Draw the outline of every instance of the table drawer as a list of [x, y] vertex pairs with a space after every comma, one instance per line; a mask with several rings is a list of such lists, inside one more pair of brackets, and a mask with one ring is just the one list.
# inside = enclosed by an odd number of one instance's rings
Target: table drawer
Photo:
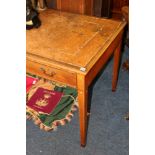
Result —
[[70, 85], [71, 86], [76, 87], [76, 74], [68, 71], [66, 71], [52, 67], [47, 66], [39, 63], [28, 60], [26, 62], [26, 71], [30, 73], [35, 74], [41, 77], [54, 81], [59, 82]]

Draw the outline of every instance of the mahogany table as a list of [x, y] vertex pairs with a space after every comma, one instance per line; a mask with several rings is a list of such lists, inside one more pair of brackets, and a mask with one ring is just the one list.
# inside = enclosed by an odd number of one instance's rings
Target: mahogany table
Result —
[[34, 29], [26, 31], [26, 68], [27, 72], [37, 75], [50, 80], [66, 84], [73, 87], [77, 88], [78, 92], [79, 111], [80, 133], [81, 142], [81, 146], [86, 146], [87, 120], [87, 110], [88, 88], [92, 81], [107, 62], [110, 57], [114, 54], [114, 65], [113, 69], [112, 90], [115, 91], [117, 82], [118, 74], [119, 63], [121, 50], [121, 45], [123, 32], [126, 22], [110, 20], [111, 19], [104, 19], [82, 15], [68, 13], [51, 10], [47, 10], [40, 13], [40, 17], [42, 24], [39, 29]]

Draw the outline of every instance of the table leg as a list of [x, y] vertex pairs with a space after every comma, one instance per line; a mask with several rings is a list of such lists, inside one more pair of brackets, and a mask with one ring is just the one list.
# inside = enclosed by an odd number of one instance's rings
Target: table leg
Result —
[[112, 91], [115, 91], [116, 89], [118, 79], [118, 75], [120, 62], [121, 48], [122, 42], [121, 40], [118, 46], [117, 46], [114, 52], [114, 63], [113, 70], [112, 85]]
[[78, 95], [79, 111], [79, 118], [80, 130], [80, 134], [81, 146], [83, 146], [83, 148], [86, 144], [87, 127], [87, 107], [88, 93], [88, 89], [85, 83], [85, 76], [83, 75], [77, 75], [77, 81], [78, 91]]

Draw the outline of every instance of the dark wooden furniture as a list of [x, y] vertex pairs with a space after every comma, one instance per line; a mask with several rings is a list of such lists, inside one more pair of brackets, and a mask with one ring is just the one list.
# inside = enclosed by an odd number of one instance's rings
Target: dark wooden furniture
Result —
[[[122, 10], [123, 20], [125, 20], [127, 23], [128, 27], [125, 38], [125, 43], [128, 48], [129, 48], [129, 7], [128, 6], [124, 6], [123, 8], [122, 6], [121, 12]], [[122, 66], [124, 70], [129, 71], [129, 59], [125, 60], [125, 61]]]
[[76, 13], [80, 13], [88, 15], [92, 15], [100, 17], [104, 17], [108, 18], [111, 17], [121, 19], [122, 17], [121, 8], [124, 6], [129, 6], [129, 0], [46, 0], [49, 8], [52, 8], [57, 9], [57, 3], [60, 10], [70, 12]]
[[94, 7], [93, 5], [94, 11], [94, 15], [96, 16], [110, 18], [112, 17], [113, 18], [121, 19], [122, 18], [122, 14], [121, 10], [123, 6], [129, 6], [129, 0], [94, 0]]
[[40, 28], [31, 30], [26, 32], [26, 68], [27, 72], [40, 76], [44, 78], [66, 84], [71, 86], [77, 88], [78, 92], [79, 114], [80, 127], [81, 145], [86, 146], [87, 120], [88, 91], [89, 86], [93, 80], [103, 67], [108, 61], [111, 56], [114, 55], [114, 66], [113, 71], [112, 90], [115, 91], [117, 82], [118, 74], [119, 63], [121, 51], [121, 45], [123, 32], [126, 22], [106, 19], [97, 18], [89, 16], [67, 13], [59, 11], [47, 10], [40, 13], [40, 18], [42, 22], [42, 26]]
[[93, 15], [93, 0], [47, 0], [47, 3], [49, 8], [53, 8], [63, 11], [69, 12], [82, 14]]
[[123, 6], [129, 6], [129, 0], [112, 0], [111, 5], [111, 7], [112, 17], [115, 18], [121, 19], [122, 17], [122, 11], [121, 10]]
[[113, 0], [94, 0], [93, 4], [94, 4], [93, 10], [95, 10], [93, 12], [94, 16], [102, 17], [106, 18], [110, 18], [112, 16], [111, 11], [111, 1]]

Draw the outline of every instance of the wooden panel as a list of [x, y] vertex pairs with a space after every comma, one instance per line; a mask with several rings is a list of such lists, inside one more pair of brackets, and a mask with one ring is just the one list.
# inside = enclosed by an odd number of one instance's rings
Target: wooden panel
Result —
[[104, 17], [108, 18], [111, 17], [111, 1], [113, 0], [94, 0], [94, 15], [100, 17]]
[[66, 83], [71, 86], [76, 87], [76, 74], [74, 73], [62, 70], [52, 67], [47, 66], [36, 62], [31, 61], [27, 59], [26, 62], [26, 66], [27, 72], [29, 72], [37, 75], [44, 78], [54, 81], [62, 82], [62, 83], [66, 84]]
[[85, 3], [85, 14], [88, 15], [94, 15], [94, 0], [86, 0]]
[[62, 11], [72, 12], [73, 13], [79, 13], [83, 14], [84, 13], [85, 5], [85, 0], [57, 0], [57, 8]]
[[[129, 0], [85, 0], [85, 3], [83, 3], [84, 7], [84, 14], [97, 16], [99, 17], [103, 16], [104, 17], [108, 17], [113, 16], [111, 17], [121, 18], [122, 16], [121, 12], [121, 8], [124, 6], [129, 6]], [[48, 7], [51, 8], [57, 9], [57, 6], [56, 1], [58, 1], [58, 2], [60, 6], [60, 2], [62, 1], [61, 9], [62, 11], [64, 10], [68, 12], [80, 13], [78, 7], [79, 9], [80, 1], [78, 0], [52, 0], [47, 0]], [[71, 3], [74, 3], [74, 7], [70, 8], [71, 7]]]
[[119, 28], [123, 28], [124, 24], [120, 21], [116, 21], [112, 20], [102, 19], [86, 16], [78, 15], [74, 14], [64, 13], [59, 14], [59, 12], [51, 10], [47, 10], [39, 14], [42, 22], [42, 26], [38, 29], [34, 29], [30, 31], [26, 31], [27, 38], [26, 36], [27, 45], [26, 43], [27, 52], [43, 57], [50, 59], [52, 61], [57, 61], [74, 66], [81, 68], [82, 67], [87, 67], [89, 63], [102, 49], [104, 47], [109, 44], [117, 32]]
[[77, 13], [91, 15], [93, 14], [93, 0], [47, 0], [48, 8], [52, 8], [57, 9], [63, 11], [75, 13]]
[[129, 6], [129, 0], [112, 0], [112, 6], [111, 10], [112, 12], [112, 16], [115, 18], [122, 18], [121, 8], [124, 6]]

